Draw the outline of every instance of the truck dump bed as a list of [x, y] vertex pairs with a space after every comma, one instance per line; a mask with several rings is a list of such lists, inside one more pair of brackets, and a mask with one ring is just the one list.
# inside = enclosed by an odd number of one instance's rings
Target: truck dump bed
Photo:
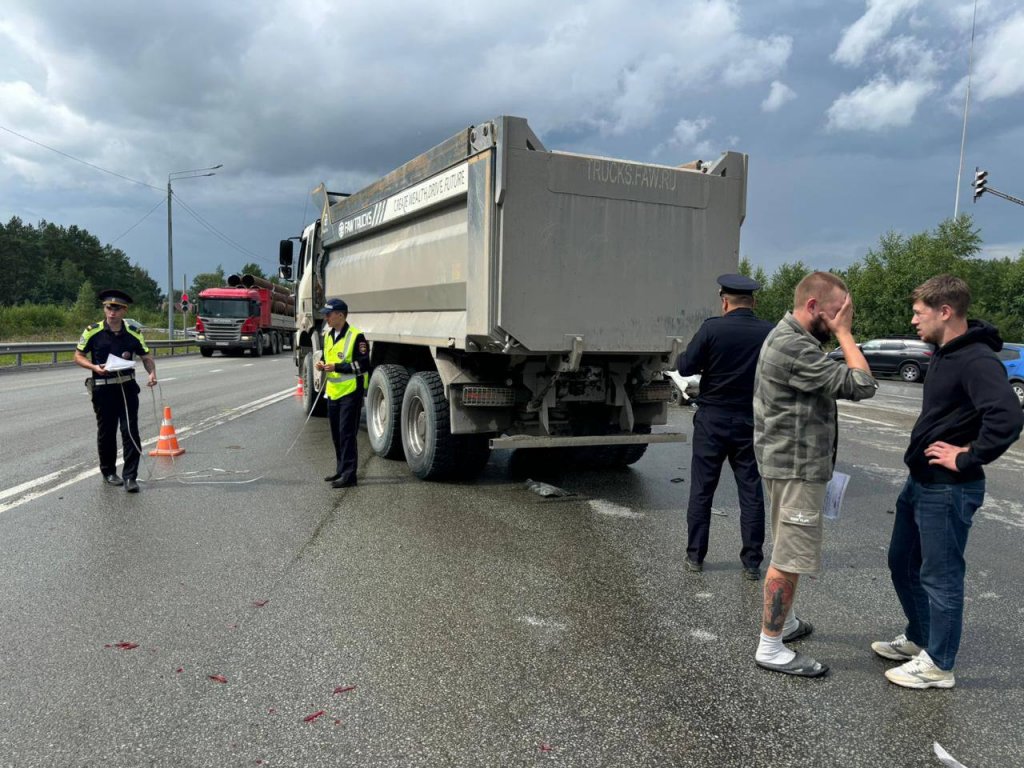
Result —
[[688, 340], [703, 320], [718, 311], [714, 277], [737, 269], [740, 227], [745, 214], [747, 156], [729, 151], [704, 171], [547, 151], [522, 118], [502, 117], [466, 129], [360, 192], [327, 208], [320, 225], [327, 258], [324, 273], [326, 295], [345, 297], [354, 323], [373, 341], [416, 343], [464, 350], [515, 353], [562, 353], [577, 343], [587, 353], [668, 353], [676, 339]]

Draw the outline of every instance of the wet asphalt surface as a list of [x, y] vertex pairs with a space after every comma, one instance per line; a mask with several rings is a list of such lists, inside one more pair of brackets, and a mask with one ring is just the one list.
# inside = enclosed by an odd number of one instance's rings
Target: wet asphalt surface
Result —
[[[839, 469], [853, 475], [840, 521], [827, 524], [825, 572], [800, 584], [797, 612], [817, 627], [800, 649], [832, 665], [828, 678], [805, 681], [762, 671], [753, 664], [761, 607], [761, 584], [741, 579], [735, 485], [724, 474], [704, 574], [683, 571], [689, 445], [658, 445], [628, 471], [590, 472], [497, 451], [480, 480], [459, 485], [417, 482], [401, 463], [371, 457], [362, 435], [359, 487], [333, 492], [320, 479], [330, 470], [327, 424], [314, 419], [304, 428], [296, 400], [285, 398], [182, 440], [185, 457], [144, 464], [143, 493], [133, 497], [88, 478], [3, 510], [0, 521], [0, 766], [807, 766], [938, 766], [931, 744], [936, 740], [968, 768], [1024, 764], [1020, 571], [1024, 510], [1018, 496], [1024, 457], [1019, 445], [989, 473], [989, 499], [976, 519], [968, 552], [967, 619], [954, 690], [909, 691], [890, 686], [868, 644], [903, 630], [884, 560], [893, 507], [903, 476], [900, 460], [919, 391], [896, 381], [882, 388], [886, 407], [844, 406]], [[53, 469], [24, 451], [23, 466], [8, 455], [4, 489]], [[546, 499], [527, 489], [525, 478], [546, 480], [573, 495]], [[265, 392], [281, 391], [295, 379], [280, 365]], [[670, 426], [689, 432], [690, 410], [676, 408]], [[179, 426], [199, 421], [185, 410]], [[91, 434], [75, 436], [90, 451]]]

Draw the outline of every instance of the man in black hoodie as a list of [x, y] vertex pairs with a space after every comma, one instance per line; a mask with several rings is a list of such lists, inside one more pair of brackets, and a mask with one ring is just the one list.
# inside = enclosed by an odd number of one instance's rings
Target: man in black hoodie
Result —
[[971, 290], [962, 279], [942, 274], [923, 283], [913, 292], [913, 324], [922, 340], [938, 345], [925, 380], [921, 413], [913, 429], [904, 459], [910, 474], [898, 498], [888, 558], [892, 581], [908, 622], [904, 632], [891, 641], [872, 642], [872, 650], [881, 657], [906, 662], [886, 672], [888, 681], [907, 688], [952, 688], [955, 683], [953, 668], [961, 637], [965, 570], [964, 554], [973, 516], [984, 500], [985, 483], [983, 466], [999, 457], [1019, 438], [1024, 416], [996, 353], [1003, 347], [997, 329], [982, 321], [966, 319]]

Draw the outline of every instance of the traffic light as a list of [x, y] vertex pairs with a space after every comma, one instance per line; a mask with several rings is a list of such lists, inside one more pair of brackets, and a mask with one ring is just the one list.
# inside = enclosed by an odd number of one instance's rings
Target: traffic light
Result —
[[187, 297], [183, 297], [181, 302], [180, 307], [182, 313], [188, 313], [190, 310], [190, 304]]
[[972, 185], [974, 189], [973, 201], [976, 202], [977, 200], [986, 190], [988, 171], [986, 170], [981, 170], [976, 168], [974, 181]]

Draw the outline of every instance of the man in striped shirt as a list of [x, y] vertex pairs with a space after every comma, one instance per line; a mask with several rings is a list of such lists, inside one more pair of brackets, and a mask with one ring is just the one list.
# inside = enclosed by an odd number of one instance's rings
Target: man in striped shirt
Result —
[[[827, 485], [832, 476], [837, 450], [837, 398], [857, 400], [873, 397], [878, 386], [852, 334], [853, 304], [844, 281], [829, 272], [815, 272], [805, 277], [795, 288], [794, 309], [786, 314], [766, 338], [759, 357], [754, 387], [754, 450], [768, 492], [774, 548], [764, 584], [763, 624], [755, 660], [762, 668], [791, 675], [817, 677], [828, 672], [828, 666], [783, 645], [810, 635], [814, 626], [794, 615], [794, 600], [800, 573], [816, 573], [821, 569], [822, 511]], [[821, 346], [835, 334], [846, 363], [830, 359]]]

